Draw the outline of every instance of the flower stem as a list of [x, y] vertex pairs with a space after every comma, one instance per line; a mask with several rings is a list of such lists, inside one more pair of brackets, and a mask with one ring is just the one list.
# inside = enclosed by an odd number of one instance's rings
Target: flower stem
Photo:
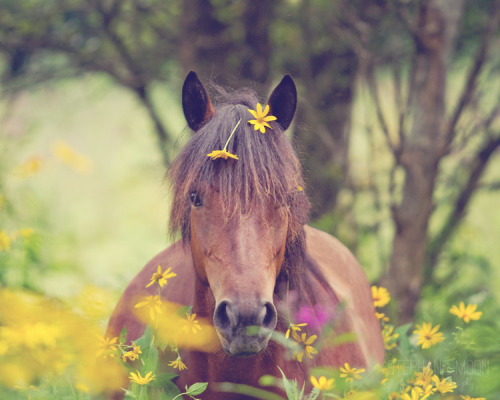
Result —
[[235, 132], [239, 125], [241, 121], [241, 117], [233, 129], [223, 149], [223, 151], [226, 151], [227, 149], [228, 144]]

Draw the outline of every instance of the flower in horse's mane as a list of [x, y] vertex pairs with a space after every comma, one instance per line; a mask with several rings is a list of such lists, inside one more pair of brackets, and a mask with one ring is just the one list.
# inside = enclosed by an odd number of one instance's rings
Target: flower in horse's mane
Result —
[[238, 160], [238, 156], [227, 151], [227, 147], [230, 141], [241, 121], [241, 118], [237, 123], [235, 127], [233, 129], [223, 149], [221, 150], [214, 150], [210, 153], [206, 155], [213, 160], [219, 159], [217, 158], [222, 158], [226, 160], [230, 158]]
[[99, 347], [96, 354], [98, 357], [101, 356], [104, 358], [111, 357], [112, 359], [115, 355], [118, 347], [118, 337], [110, 338], [101, 337]]
[[291, 332], [293, 338], [298, 341], [300, 341], [300, 338], [297, 333], [301, 331], [301, 327], [303, 327], [307, 326], [307, 323], [302, 323], [296, 324], [290, 323], [285, 335], [285, 336], [288, 340]]
[[342, 366], [340, 369], [341, 372], [340, 377], [345, 378], [347, 382], [351, 382], [351, 383], [356, 379], [361, 379], [361, 378], [360, 374], [366, 371], [362, 368], [357, 369], [359, 368], [350, 367], [349, 363], [345, 363], [343, 368]]
[[265, 133], [265, 128], [267, 127], [271, 129], [273, 128], [267, 123], [277, 119], [275, 116], [267, 115], [269, 112], [269, 105], [266, 105], [263, 111], [261, 103], [257, 103], [256, 110], [252, 110], [248, 109], [252, 116], [256, 119], [247, 121], [254, 126], [254, 130], [260, 130], [261, 133]]
[[417, 329], [412, 332], [418, 335], [418, 340], [417, 345], [421, 345], [424, 350], [444, 340], [443, 332], [438, 332], [440, 326], [439, 324], [432, 328], [432, 324], [430, 323], [423, 322], [421, 326], [418, 323], [416, 326]]
[[400, 334], [396, 333], [393, 334], [394, 326], [390, 325], [388, 325], [383, 328], [382, 332], [382, 336], [384, 341], [384, 345], [386, 350], [389, 350], [393, 348], [397, 345], [396, 341]]
[[156, 296], [149, 296], [145, 297], [143, 301], [136, 304], [135, 304], [134, 308], [139, 308], [146, 307], [146, 308], [149, 312], [150, 319], [153, 321], [155, 320], [157, 316], [161, 315], [162, 311], [162, 304], [161, 300], [158, 295], [154, 295]]
[[438, 376], [434, 375], [433, 377], [432, 375], [432, 382], [434, 383], [436, 390], [443, 394], [448, 392], [452, 392], [454, 391], [452, 390], [457, 388], [457, 384], [450, 379], [450, 380], [446, 379], [440, 380]]
[[198, 332], [198, 331], [202, 329], [200, 325], [198, 320], [196, 320], [196, 313], [190, 314], [186, 313], [186, 320], [183, 321], [182, 331], [186, 333], [190, 331], [194, 334]]
[[187, 367], [182, 361], [181, 357], [179, 356], [178, 355], [177, 359], [169, 363], [168, 365], [179, 370], [180, 371], [187, 369]]
[[315, 376], [311, 376], [310, 379], [311, 384], [315, 387], [321, 391], [327, 391], [333, 388], [334, 384], [334, 378], [328, 379], [324, 376], [320, 376], [318, 380]]
[[139, 345], [138, 347], [133, 341], [132, 344], [132, 350], [129, 351], [124, 353], [122, 356], [122, 360], [125, 362], [127, 359], [127, 358], [132, 361], [133, 361], [139, 358], [139, 354], [142, 354], [142, 352]]
[[377, 307], [382, 307], [388, 304], [390, 300], [390, 295], [386, 288], [374, 286], [371, 287], [373, 302], [374, 300], [374, 306]]
[[313, 335], [307, 338], [306, 333], [302, 333], [300, 337], [294, 337], [298, 344], [304, 345], [303, 349], [294, 351], [292, 357], [302, 363], [304, 351], [307, 357], [312, 359], [314, 354], [317, 354], [318, 352], [312, 345], [317, 338], [317, 336]]
[[152, 371], [148, 372], [143, 378], [138, 370], [137, 374], [133, 372], [130, 373], [129, 380], [134, 383], [136, 383], [140, 385], [145, 385], [154, 380], [156, 376], [154, 375], [153, 375]]
[[482, 311], [476, 311], [477, 305], [475, 304], [469, 304], [465, 307], [464, 301], [460, 303], [458, 308], [455, 304], [450, 308], [449, 312], [464, 320], [467, 324], [471, 320], [479, 320], [482, 314]]
[[145, 287], [148, 287], [156, 283], [161, 287], [167, 283], [167, 279], [177, 276], [176, 273], [172, 272], [170, 267], [168, 268], [163, 272], [161, 272], [161, 267], [159, 264], [158, 267], [157, 272], [153, 273], [150, 283]]

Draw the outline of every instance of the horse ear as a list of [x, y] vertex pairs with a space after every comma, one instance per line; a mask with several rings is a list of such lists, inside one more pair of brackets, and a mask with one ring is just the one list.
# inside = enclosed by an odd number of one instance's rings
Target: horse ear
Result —
[[195, 72], [191, 71], [187, 76], [183, 85], [182, 94], [182, 104], [185, 117], [189, 126], [193, 131], [197, 131], [202, 125], [213, 117], [215, 113], [215, 111], [208, 93]]
[[278, 122], [285, 131], [288, 128], [294, 116], [297, 104], [297, 94], [296, 87], [293, 80], [290, 75], [286, 74], [270, 95], [268, 102], [270, 109], [270, 115], [276, 116]]

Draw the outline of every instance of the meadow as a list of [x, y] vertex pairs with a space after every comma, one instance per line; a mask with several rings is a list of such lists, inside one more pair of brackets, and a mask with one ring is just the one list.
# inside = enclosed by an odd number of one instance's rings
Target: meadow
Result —
[[[144, 109], [125, 91], [103, 78], [86, 76], [36, 88], [0, 101], [0, 399], [77, 399], [100, 398], [109, 390], [125, 388], [130, 398], [179, 398], [181, 394], [168, 382], [182, 365], [175, 356], [177, 338], [160, 338], [152, 328], [136, 345], [141, 347], [141, 353], [118, 338], [102, 338], [109, 315], [126, 285], [148, 260], [174, 240], [167, 233], [169, 194], [164, 178], [164, 170], [151, 124]], [[381, 293], [378, 306], [387, 348], [386, 365], [375, 371], [363, 371], [347, 366], [338, 370], [311, 370], [313, 392], [304, 393], [290, 381], [264, 377], [265, 385], [285, 385], [288, 398], [307, 398], [400, 399], [404, 400], [498, 398], [500, 394], [500, 324], [496, 316], [500, 310], [500, 245], [500, 215], [497, 192], [484, 190], [478, 193], [462, 227], [453, 239], [437, 272], [442, 279], [431, 289], [424, 291], [415, 324], [392, 326], [389, 296], [374, 287], [374, 298]], [[355, 178], [362, 181], [373, 168], [382, 175], [389, 164], [382, 145], [375, 143], [376, 155], [366, 136], [366, 127], [372, 125], [366, 100], [360, 95], [354, 112], [351, 157]], [[365, 235], [359, 243], [357, 254], [372, 281], [379, 277], [387, 259], [392, 231], [388, 216], [373, 209], [368, 200], [361, 195], [356, 197], [354, 207], [361, 219], [382, 221], [381, 236]], [[159, 86], [155, 92], [169, 130], [177, 133], [176, 146], [181, 147], [188, 137], [177, 92]], [[196, 320], [187, 309], [172, 310], [166, 305], [162, 315], [179, 327]], [[157, 348], [173, 350], [172, 373], [157, 372]], [[300, 337], [294, 329], [290, 338], [275, 338], [290, 346], [290, 357], [296, 356]], [[498, 180], [499, 160], [495, 160], [486, 174], [489, 181]], [[203, 382], [198, 387], [186, 388], [186, 396], [203, 398]], [[269, 393], [252, 391], [257, 398], [272, 398]], [[227, 390], [243, 392], [253, 389], [228, 386]], [[321, 227], [329, 229], [330, 219], [316, 222]], [[136, 362], [131, 370], [123, 361], [128, 358]], [[340, 201], [352, 201], [346, 192]], [[173, 276], [167, 284], [176, 284]]]

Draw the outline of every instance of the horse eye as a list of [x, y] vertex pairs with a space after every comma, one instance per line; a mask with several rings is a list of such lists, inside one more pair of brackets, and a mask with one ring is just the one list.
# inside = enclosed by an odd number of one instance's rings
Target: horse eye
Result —
[[203, 205], [201, 199], [201, 198], [198, 193], [194, 191], [195, 192], [191, 192], [190, 197], [191, 202], [195, 207], [199, 207]]

